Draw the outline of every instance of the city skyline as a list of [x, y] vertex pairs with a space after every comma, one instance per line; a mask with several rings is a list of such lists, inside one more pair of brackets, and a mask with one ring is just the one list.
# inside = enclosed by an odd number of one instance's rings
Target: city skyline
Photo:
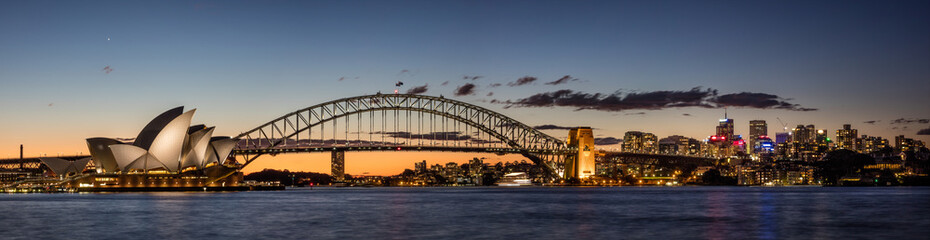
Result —
[[[749, 136], [749, 120], [766, 120], [770, 136], [781, 130], [781, 120], [790, 128], [812, 124], [832, 135], [845, 124], [851, 124], [860, 134], [894, 139], [897, 134], [929, 142], [930, 135], [917, 135], [918, 131], [930, 128], [930, 94], [930, 61], [929, 4], [915, 1], [880, 4], [860, 1], [843, 4], [792, 2], [723, 3], [707, 2], [686, 4], [606, 2], [444, 2], [371, 3], [365, 6], [334, 2], [275, 4], [206, 1], [161, 3], [0, 3], [0, 83], [0, 133], [0, 157], [17, 157], [19, 144], [25, 144], [28, 156], [87, 152], [84, 139], [94, 137], [128, 138], [133, 136], [142, 123], [165, 109], [182, 105], [200, 109], [193, 122], [218, 125], [217, 134], [234, 136], [294, 110], [343, 97], [397, 91], [447, 97], [489, 108], [532, 126], [554, 125], [547, 133], [562, 140], [569, 135], [564, 127], [591, 126], [597, 138], [622, 138], [626, 131], [652, 132], [661, 138], [678, 135], [701, 139], [714, 134], [714, 127], [725, 111], [735, 122], [735, 134]], [[466, 161], [481, 154], [420, 153], [348, 153], [346, 173], [385, 171], [382, 175], [393, 174], [417, 161]], [[261, 167], [328, 170], [327, 153], [320, 156], [295, 155], [257, 161], [251, 171]], [[490, 159], [510, 161], [511, 157], [488, 154]]]

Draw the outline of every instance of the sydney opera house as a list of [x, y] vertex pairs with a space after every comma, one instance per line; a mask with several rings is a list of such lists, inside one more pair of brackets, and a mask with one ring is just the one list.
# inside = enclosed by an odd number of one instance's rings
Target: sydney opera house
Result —
[[[90, 138], [86, 140], [91, 157], [74, 161], [54, 158], [41, 158], [42, 162], [57, 174], [69, 178], [62, 187], [75, 188], [87, 188], [116, 190], [121, 189], [164, 189], [218, 187], [234, 187], [241, 181], [241, 175], [234, 160], [228, 160], [230, 154], [237, 144], [237, 140], [227, 137], [213, 136], [214, 128], [203, 125], [190, 126], [195, 110], [183, 111], [183, 107], [177, 107], [159, 115], [146, 125], [134, 140], [126, 142], [110, 138]], [[95, 168], [94, 172], [81, 174], [88, 161], [92, 161]]]

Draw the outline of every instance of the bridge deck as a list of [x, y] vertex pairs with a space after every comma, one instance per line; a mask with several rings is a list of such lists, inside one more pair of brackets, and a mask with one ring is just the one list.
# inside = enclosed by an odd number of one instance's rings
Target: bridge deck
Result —
[[527, 152], [541, 154], [568, 154], [572, 152], [568, 150], [532, 149], [500, 148], [466, 147], [444, 146], [322, 146], [318, 147], [292, 147], [282, 148], [260, 149], [236, 149], [232, 152], [236, 154], [271, 154], [294, 153], [317, 152], [346, 151], [419, 151], [442, 152], [467, 152], [490, 153], [495, 153], [504, 154], [513, 153], [517, 154]]

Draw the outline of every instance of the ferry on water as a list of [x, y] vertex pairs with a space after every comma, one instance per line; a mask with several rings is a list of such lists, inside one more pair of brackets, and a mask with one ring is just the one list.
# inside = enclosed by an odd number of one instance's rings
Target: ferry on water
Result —
[[525, 172], [514, 172], [505, 174], [501, 180], [496, 184], [499, 186], [513, 187], [518, 186], [531, 186], [532, 184], [531, 180], [530, 180]]

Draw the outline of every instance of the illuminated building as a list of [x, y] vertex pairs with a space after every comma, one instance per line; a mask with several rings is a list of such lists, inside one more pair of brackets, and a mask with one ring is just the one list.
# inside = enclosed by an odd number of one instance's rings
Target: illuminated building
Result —
[[118, 172], [126, 173], [156, 171], [171, 173], [175, 173], [190, 169], [202, 169], [211, 165], [224, 164], [227, 157], [238, 141], [225, 137], [212, 137], [214, 128], [201, 125], [189, 126], [195, 110], [183, 112], [183, 107], [177, 107], [161, 114], [147, 124], [131, 144], [123, 143], [115, 139], [99, 138], [90, 138], [86, 140], [92, 157], [97, 165], [103, 167], [97, 170], [101, 173]]
[[817, 153], [825, 153], [829, 151], [832, 143], [832, 140], [827, 136], [828, 132], [826, 129], [820, 129], [816, 131], [814, 142], [814, 151]]
[[801, 124], [794, 128], [793, 131], [792, 138], [793, 142], [798, 143], [813, 143], [814, 137], [814, 132], [815, 130], [814, 125], [805, 126]]
[[441, 175], [446, 179], [450, 181], [454, 181], [462, 175], [462, 170], [457, 163], [453, 162], [448, 162], [444, 167], [441, 172], [442, 173]]
[[569, 148], [578, 150], [577, 155], [568, 157], [565, 162], [565, 178], [576, 178], [583, 179], [591, 177], [595, 174], [595, 155], [593, 130], [589, 127], [579, 127], [570, 129], [567, 144]]
[[776, 158], [785, 158], [789, 157], [790, 153], [790, 146], [792, 141], [790, 132], [780, 132], [775, 135], [776, 136], [774, 146], [775, 144], [775, 154]]
[[[678, 135], [674, 135], [666, 138], [660, 139], [658, 142], [658, 153], [665, 154], [675, 154], [686, 155], [695, 153], [700, 150], [699, 141], [686, 137]], [[698, 146], [694, 146], [695, 150], [692, 151], [693, 144]]]
[[922, 147], [924, 147], [924, 143], [922, 141], [909, 138], [905, 138], [904, 135], [900, 135], [895, 137], [895, 150], [903, 152], [912, 151], [914, 151]]
[[813, 161], [818, 159], [829, 150], [830, 140], [827, 136], [827, 131], [823, 129], [817, 130], [814, 125], [798, 125], [793, 131], [791, 137], [792, 141], [787, 145], [790, 149], [786, 152], [789, 158], [794, 158], [805, 161]]
[[707, 144], [704, 142], [696, 139], [690, 138], [689, 137], [688, 154], [693, 155], [698, 155], [703, 153], [703, 151], [708, 147], [704, 146]]
[[484, 165], [483, 160], [478, 158], [472, 158], [474, 159], [470, 160], [468, 165], [469, 167], [469, 172], [470, 176], [474, 178], [478, 178], [481, 173], [482, 168]]
[[777, 144], [784, 143], [792, 141], [791, 137], [791, 133], [785, 132], [780, 132], [775, 134], [776, 137], [775, 142]]
[[775, 157], [778, 158], [789, 158], [791, 153], [790, 151], [791, 147], [789, 146], [791, 142], [782, 142], [780, 143], [776, 143], [775, 152]]
[[734, 131], [734, 123], [733, 119], [728, 119], [725, 114], [725, 119], [720, 119], [719, 122], [718, 126], [716, 128], [716, 136], [720, 137], [721, 136], [726, 138], [724, 139], [733, 139]]
[[756, 146], [757, 139], [763, 136], [768, 136], [767, 127], [767, 123], [763, 120], [753, 120], [749, 122], [749, 139], [750, 141], [748, 146], [752, 147]]
[[624, 140], [622, 146], [622, 150], [627, 152], [644, 153], [656, 153], [658, 150], [658, 140], [656, 136], [651, 133], [647, 133], [636, 131], [627, 131], [624, 136]]
[[842, 129], [836, 130], [836, 148], [841, 149], [845, 149], [854, 151], [858, 151], [857, 140], [858, 133], [857, 129], [852, 129], [850, 124], [844, 124]]
[[[178, 107], [160, 114], [148, 123], [131, 143], [124, 143], [118, 140], [106, 138], [90, 138], [86, 141], [97, 172], [64, 183], [64, 187], [123, 188], [167, 188], [187, 187], [232, 186], [238, 185], [241, 175], [234, 163], [226, 161], [239, 140], [226, 137], [212, 137], [214, 128], [201, 125], [189, 126], [195, 110], [183, 112], [183, 107]], [[46, 164], [63, 172], [69, 173], [79, 172], [76, 167], [67, 167], [54, 159], [45, 159]], [[76, 161], [71, 165], [81, 165]]]
[[876, 152], [884, 148], [889, 147], [889, 143], [888, 140], [883, 138], [874, 136], [862, 135], [861, 138], [861, 144], [859, 149], [861, 153], [867, 153], [865, 154]]
[[423, 161], [415, 163], [415, 171], [417, 174], [421, 174], [426, 172], [428, 171], [426, 162], [424, 159]]
[[745, 151], [745, 142], [739, 137], [735, 135], [734, 128], [734, 123], [733, 119], [729, 119], [725, 112], [725, 117], [719, 120], [718, 125], [716, 128], [716, 134], [708, 138], [708, 142], [717, 146], [716, 153], [717, 157], [727, 156], [731, 156], [735, 154], [734, 150], [739, 151]]
[[766, 155], [774, 153], [775, 149], [775, 145], [774, 141], [767, 136], [763, 135], [756, 139], [752, 147], [753, 149], [753, 153], [761, 155]]

